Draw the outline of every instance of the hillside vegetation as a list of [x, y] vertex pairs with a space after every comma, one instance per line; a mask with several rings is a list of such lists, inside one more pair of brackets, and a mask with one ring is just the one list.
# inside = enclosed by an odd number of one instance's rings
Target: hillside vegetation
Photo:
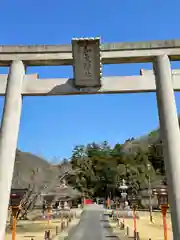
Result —
[[[161, 180], [165, 181], [165, 175], [163, 158], [162, 153], [162, 146], [156, 143], [152, 144], [145, 150], [144, 145], [141, 149], [141, 144], [136, 146], [136, 152], [133, 148], [133, 151], [125, 151], [126, 145], [116, 144], [114, 148], [109, 147], [107, 140], [101, 144], [93, 143], [86, 146], [76, 146], [73, 152], [71, 160], [72, 167], [77, 171], [76, 175], [69, 177], [69, 183], [78, 189], [86, 195], [92, 197], [107, 197], [109, 194], [113, 197], [120, 195], [119, 187], [122, 183], [122, 179], [125, 179], [129, 187], [128, 191], [130, 195], [131, 194], [138, 194], [141, 188], [147, 186], [148, 182], [148, 177], [151, 176], [151, 181], [156, 182]], [[147, 167], [150, 166], [150, 169]]]
[[69, 178], [69, 183], [78, 189], [86, 195], [92, 197], [100, 196], [105, 197], [110, 196], [120, 196], [120, 191], [119, 187], [122, 183], [122, 179], [125, 179], [128, 186], [128, 194], [139, 194], [139, 191], [143, 188], [147, 188], [148, 184], [149, 176], [153, 186], [157, 186], [159, 184], [167, 184], [166, 180], [161, 137], [159, 128], [144, 136], [137, 139], [132, 138], [128, 139], [122, 144], [117, 143], [112, 149], [106, 140], [105, 142], [99, 144], [94, 142], [86, 145], [87, 146], [81, 145], [75, 147], [70, 160], [73, 169], [76, 169], [77, 174]]
[[12, 187], [22, 186], [27, 187], [33, 177], [37, 186], [48, 184], [55, 178], [62, 175], [62, 167], [67, 166], [73, 169], [73, 174], [69, 174], [67, 179], [69, 184], [80, 191], [84, 194], [90, 197], [102, 196], [102, 197], [110, 195], [112, 196], [116, 196], [120, 195], [119, 187], [122, 182], [122, 179], [125, 179], [129, 187], [128, 191], [131, 194], [137, 194], [141, 188], [147, 185], [149, 175], [152, 181], [157, 182], [161, 180], [166, 182], [163, 156], [162, 151], [162, 147], [159, 130], [157, 129], [146, 136], [136, 139], [132, 138], [127, 140], [124, 144], [117, 143], [112, 149], [106, 140], [102, 143], [90, 143], [85, 146], [81, 145], [75, 147], [72, 153], [72, 157], [68, 160], [55, 166], [49, 163], [41, 158], [29, 153], [24, 153], [18, 150], [17, 151], [16, 158], [13, 181]]
[[60, 169], [56, 166], [51, 165], [50, 163], [41, 158], [30, 153], [22, 152], [19, 150], [16, 151], [16, 156], [14, 170], [12, 185], [13, 188], [24, 187], [24, 188], [28, 188], [29, 184], [33, 182], [39, 187], [49, 183], [53, 180], [51, 179], [56, 177], [56, 176], [61, 174]]

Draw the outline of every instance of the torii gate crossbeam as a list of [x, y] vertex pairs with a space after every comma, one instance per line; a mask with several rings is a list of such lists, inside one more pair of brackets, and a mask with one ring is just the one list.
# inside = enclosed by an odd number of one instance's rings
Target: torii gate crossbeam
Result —
[[73, 85], [73, 80], [67, 79], [58, 79], [38, 80], [38, 75], [25, 75], [25, 66], [32, 66], [57, 65], [73, 65], [72, 50], [72, 45], [56, 46], [0, 46], [0, 66], [10, 66], [10, 70], [8, 76], [4, 75], [0, 76], [0, 95], [5, 95], [5, 101], [0, 134], [0, 191], [1, 195], [0, 202], [0, 240], [4, 238], [10, 192], [17, 144], [22, 103], [22, 96], [68, 95], [73, 94], [117, 93], [140, 92], [156, 92], [159, 115], [161, 134], [163, 142], [164, 154], [168, 183], [168, 187], [171, 209], [173, 232], [175, 240], [180, 240], [180, 192], [179, 188], [180, 178], [180, 133], [173, 88], [176, 91], [180, 91], [180, 77], [179, 70], [171, 72], [170, 60], [180, 60], [180, 40], [173, 40], [169, 41], [159, 41], [136, 43], [119, 43], [105, 44], [101, 46], [101, 55], [103, 64], [149, 62], [153, 62], [154, 69], [154, 73], [150, 71], [141, 71], [141, 76], [117, 77], [103, 77], [101, 88], [92, 88], [78, 89]]
[[[154, 57], [164, 54], [168, 55], [171, 60], [175, 61], [180, 60], [180, 40], [169, 40], [167, 41], [161, 41], [139, 42], [132, 42], [112, 43], [102, 44], [101, 47], [102, 63], [105, 64], [133, 63], [153, 62]], [[40, 45], [18, 46], [8, 46], [0, 45], [0, 66], [9, 66], [13, 60], [22, 60], [25, 65], [32, 66], [40, 66], [71, 65], [73, 64], [72, 51], [72, 45]]]

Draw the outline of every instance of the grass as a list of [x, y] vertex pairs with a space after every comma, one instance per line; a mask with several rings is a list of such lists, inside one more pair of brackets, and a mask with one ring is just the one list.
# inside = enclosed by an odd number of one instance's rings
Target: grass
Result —
[[[44, 239], [44, 234], [45, 230], [50, 230], [52, 238], [56, 236], [56, 229], [58, 226], [58, 232], [61, 232], [61, 219], [52, 219], [52, 223], [49, 225], [48, 226], [48, 222], [49, 221], [41, 219], [43, 220], [29, 221], [18, 221], [17, 226], [16, 236], [16, 240], [30, 240], [31, 238], [34, 240], [40, 240]], [[71, 223], [70, 222], [68, 227], [67, 224], [67, 219], [65, 220], [64, 218], [65, 224], [65, 228], [66, 226], [65, 232], [68, 232], [71, 228], [72, 226], [77, 224], [79, 220], [76, 218], [74, 218]], [[10, 230], [7, 230], [4, 240], [8, 240], [12, 239], [12, 234]], [[82, 210], [81, 210], [77, 209], [79, 210], [74, 210], [78, 216], [81, 214]], [[36, 214], [35, 212], [34, 215]]]
[[[149, 212], [142, 212], [144, 213], [140, 213], [140, 219], [137, 219], [137, 230], [139, 233], [140, 239], [143, 240], [150, 240], [148, 239], [157, 240], [164, 240], [164, 236], [162, 218], [161, 213], [158, 212], [154, 213], [153, 212], [153, 217], [154, 223], [151, 223], [149, 220]], [[167, 214], [168, 235], [168, 240], [174, 239], [173, 238], [172, 230], [171, 219], [170, 214]], [[133, 236], [133, 228], [134, 230], [133, 223], [133, 219], [125, 219], [125, 226], [129, 226], [130, 234], [130, 236]], [[117, 224], [115, 224], [111, 223], [111, 225], [114, 229], [117, 228]], [[116, 230], [115, 230], [116, 232], [118, 231]]]
[[[33, 221], [35, 222], [29, 221], [19, 221], [17, 225], [17, 229], [16, 240], [29, 239], [33, 238], [35, 240], [39, 240], [44, 238], [44, 234], [45, 230], [51, 230], [51, 233], [54, 235], [56, 231], [56, 226], [59, 226], [60, 224], [60, 219], [59, 221], [55, 220], [57, 221], [52, 221], [52, 224], [48, 227], [47, 221]], [[8, 232], [5, 237], [5, 240], [8, 240], [12, 239], [11, 234], [9, 231]]]

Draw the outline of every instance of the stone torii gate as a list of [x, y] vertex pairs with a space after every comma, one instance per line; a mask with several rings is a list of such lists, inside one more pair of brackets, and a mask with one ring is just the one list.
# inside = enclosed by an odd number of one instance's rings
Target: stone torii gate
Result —
[[[55, 45], [13, 46], [0, 46], [0, 66], [10, 66], [8, 75], [0, 75], [0, 95], [5, 96], [4, 108], [1, 126], [0, 139], [0, 215], [0, 240], [4, 238], [8, 207], [17, 143], [22, 103], [22, 96], [45, 96], [60, 95], [110, 93], [123, 93], [156, 92], [161, 134], [163, 140], [164, 154], [168, 183], [168, 188], [170, 201], [174, 239], [180, 240], [180, 191], [179, 187], [180, 179], [180, 134], [175, 101], [173, 88], [176, 91], [180, 91], [180, 70], [171, 71], [170, 61], [180, 60], [180, 40], [143, 42], [131, 43], [113, 43], [101, 45], [99, 39], [74, 39], [71, 45]], [[123, 76], [101, 77], [101, 63], [106, 64], [137, 63], [146, 62], [152, 62], [154, 71], [141, 71], [139, 76]], [[75, 80], [69, 79], [38, 79], [38, 74], [25, 75], [25, 67], [28, 66], [45, 66], [66, 65], [74, 65], [74, 76]]]

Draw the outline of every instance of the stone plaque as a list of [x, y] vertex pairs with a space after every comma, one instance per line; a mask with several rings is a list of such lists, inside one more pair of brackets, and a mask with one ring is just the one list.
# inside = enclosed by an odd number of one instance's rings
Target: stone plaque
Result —
[[73, 65], [74, 77], [74, 81], [75, 87], [79, 88], [100, 87], [101, 85], [101, 62], [100, 43], [100, 39], [98, 38], [91, 39], [86, 38], [88, 39], [73, 39], [72, 42]]

